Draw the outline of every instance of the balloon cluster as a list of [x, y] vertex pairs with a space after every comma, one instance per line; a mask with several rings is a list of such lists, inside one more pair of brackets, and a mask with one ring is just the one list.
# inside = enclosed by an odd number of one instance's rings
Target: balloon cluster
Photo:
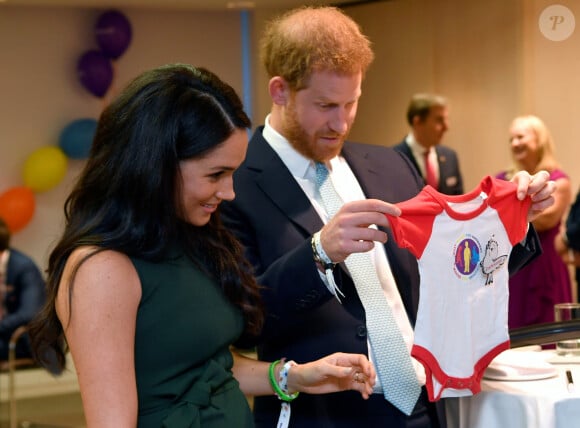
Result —
[[112, 61], [118, 59], [126, 50], [131, 42], [132, 34], [132, 29], [129, 21], [121, 12], [114, 10], [110, 10], [100, 15], [95, 26], [95, 35], [99, 49], [91, 49], [82, 54], [77, 63], [77, 71], [78, 77], [82, 85], [90, 92], [94, 95], [101, 98], [106, 94], [113, 80], [113, 66]]
[[[32, 219], [35, 208], [35, 193], [44, 192], [53, 188], [65, 177], [69, 159], [83, 159], [88, 157], [98, 122], [91, 118], [81, 118], [70, 122], [61, 132], [58, 146], [45, 146], [36, 150], [26, 158], [22, 173], [24, 185], [10, 188], [0, 195], [0, 215], [13, 233], [23, 229]], [[129, 20], [119, 11], [109, 10], [100, 15], [95, 26], [95, 36], [99, 49], [92, 49], [82, 54], [77, 63], [77, 75], [82, 85], [92, 94], [101, 99], [106, 94], [113, 80], [113, 61], [119, 58], [126, 50], [131, 42], [132, 30]]]

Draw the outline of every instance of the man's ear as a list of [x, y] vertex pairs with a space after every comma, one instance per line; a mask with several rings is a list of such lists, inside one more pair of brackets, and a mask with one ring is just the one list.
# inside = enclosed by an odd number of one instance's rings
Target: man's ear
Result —
[[290, 93], [290, 89], [287, 83], [283, 78], [279, 76], [275, 76], [270, 79], [268, 88], [272, 100], [274, 104], [279, 105], [285, 105], [289, 99]]
[[412, 119], [412, 127], [416, 127], [417, 125], [421, 123], [421, 117], [418, 115], [414, 115]]

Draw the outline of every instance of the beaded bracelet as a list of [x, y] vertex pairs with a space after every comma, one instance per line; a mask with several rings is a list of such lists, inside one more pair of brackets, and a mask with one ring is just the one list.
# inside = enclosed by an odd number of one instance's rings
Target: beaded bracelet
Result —
[[270, 364], [269, 369], [269, 380], [273, 390], [281, 401], [290, 402], [297, 398], [300, 392], [296, 392], [292, 394], [288, 394], [287, 385], [287, 379], [288, 371], [295, 363], [292, 361], [285, 363], [280, 373], [280, 378], [284, 381], [280, 383], [276, 380], [274, 372], [277, 365], [283, 361], [281, 360], [276, 360]]

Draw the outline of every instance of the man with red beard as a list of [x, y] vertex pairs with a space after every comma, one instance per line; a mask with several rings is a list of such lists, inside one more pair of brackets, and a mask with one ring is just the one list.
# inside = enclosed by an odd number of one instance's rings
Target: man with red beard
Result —
[[[272, 102], [271, 111], [250, 141], [246, 159], [234, 175], [235, 200], [221, 203], [222, 219], [239, 238], [262, 286], [267, 316], [262, 336], [244, 345], [258, 343], [258, 358], [269, 360], [283, 358], [305, 361], [336, 351], [363, 353], [372, 357], [375, 350], [369, 345], [365, 311], [344, 262], [351, 253], [369, 252], [372, 256], [380, 283], [407, 346], [411, 348], [418, 301], [419, 280], [416, 260], [410, 253], [397, 247], [391, 238], [385, 213], [396, 215], [400, 212], [393, 204], [414, 197], [423, 186], [423, 180], [404, 156], [387, 147], [351, 143], [345, 141], [355, 119], [363, 77], [373, 58], [370, 43], [353, 20], [336, 8], [328, 7], [316, 8], [304, 7], [288, 12], [270, 23], [262, 40], [262, 59], [270, 78], [268, 86]], [[424, 386], [413, 411], [408, 415], [386, 400], [381, 391], [393, 385], [381, 385], [367, 401], [349, 392], [315, 396], [303, 394], [292, 403], [291, 427], [309, 428], [332, 427], [435, 427], [444, 425], [442, 407], [428, 402]], [[542, 172], [532, 177], [527, 173], [517, 178], [521, 200], [526, 193], [535, 194], [534, 211], [551, 205], [554, 186]], [[334, 216], [328, 216], [315, 182], [317, 163], [324, 164], [344, 204]], [[274, 395], [255, 398], [254, 413], [257, 427], [274, 427], [280, 412], [280, 401]], [[528, 249], [522, 246], [514, 263], [522, 263], [531, 258], [536, 240], [528, 238]], [[425, 376], [421, 366], [415, 361], [418, 383]]]

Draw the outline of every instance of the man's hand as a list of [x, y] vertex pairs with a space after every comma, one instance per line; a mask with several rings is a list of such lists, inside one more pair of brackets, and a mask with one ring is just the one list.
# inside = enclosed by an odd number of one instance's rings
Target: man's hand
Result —
[[343, 262], [351, 253], [370, 251], [374, 246], [375, 241], [383, 243], [387, 242], [387, 233], [368, 226], [373, 225], [388, 227], [389, 223], [384, 213], [399, 217], [401, 212], [399, 208], [392, 204], [376, 199], [369, 199], [345, 203], [332, 219], [322, 228], [320, 237], [322, 246], [329, 258], [335, 263]]
[[549, 173], [546, 171], [541, 171], [533, 175], [531, 175], [525, 171], [520, 171], [514, 175], [511, 181], [517, 184], [517, 196], [519, 200], [523, 200], [527, 195], [531, 196], [532, 201], [527, 218], [528, 222], [532, 222], [541, 212], [555, 203], [554, 193], [556, 190], [556, 183], [549, 179]]

